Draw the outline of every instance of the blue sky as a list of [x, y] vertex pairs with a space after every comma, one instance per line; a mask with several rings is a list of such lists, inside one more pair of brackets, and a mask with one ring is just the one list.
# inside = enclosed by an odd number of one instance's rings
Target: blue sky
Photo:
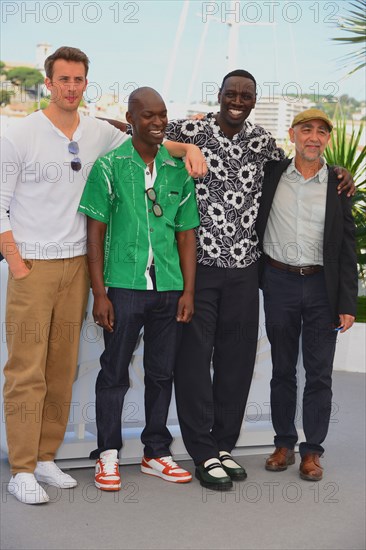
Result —
[[[235, 68], [245, 68], [256, 77], [263, 95], [294, 93], [331, 94], [336, 97], [345, 93], [362, 100], [365, 96], [364, 73], [360, 73], [346, 79], [342, 78], [347, 71], [338, 59], [350, 50], [331, 41], [331, 37], [346, 35], [337, 28], [336, 21], [352, 3], [345, 1], [301, 0], [295, 1], [213, 2], [191, 1], [185, 4], [182, 0], [164, 1], [101, 1], [22, 2], [2, 0], [1, 5], [1, 60], [34, 62], [37, 42], [49, 42], [54, 49], [62, 45], [76, 46], [85, 51], [91, 59], [89, 80], [95, 83], [89, 93], [91, 99], [98, 93], [116, 93], [122, 102], [135, 86], [148, 85], [159, 90], [167, 101], [214, 100], [222, 77], [228, 72], [229, 24], [231, 16], [240, 22]], [[184, 6], [186, 10], [185, 25], [178, 26]], [[200, 58], [200, 42], [205, 32], [206, 37]], [[229, 9], [235, 9], [232, 16]]]

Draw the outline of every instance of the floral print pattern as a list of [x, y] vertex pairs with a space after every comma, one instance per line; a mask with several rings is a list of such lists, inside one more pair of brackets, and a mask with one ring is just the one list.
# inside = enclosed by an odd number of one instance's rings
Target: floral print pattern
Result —
[[260, 201], [262, 180], [265, 162], [272, 160], [280, 160], [284, 158], [284, 151], [277, 147], [274, 139], [271, 134], [259, 126], [246, 121], [242, 130], [231, 139], [225, 136], [218, 125], [214, 114], [210, 113], [203, 120], [182, 120], [169, 122], [166, 132], [167, 138], [175, 141], [194, 144], [200, 147], [208, 166], [208, 172], [205, 177], [196, 180], [196, 194], [200, 216], [200, 228], [196, 229], [197, 241], [197, 258], [199, 263], [210, 266], [236, 268], [244, 268], [257, 260], [260, 254], [258, 248], [258, 240], [255, 230], [255, 223]]

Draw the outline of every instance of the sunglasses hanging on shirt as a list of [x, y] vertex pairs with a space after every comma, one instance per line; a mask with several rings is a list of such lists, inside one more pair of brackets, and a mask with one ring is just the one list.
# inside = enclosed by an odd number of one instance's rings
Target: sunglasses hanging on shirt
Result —
[[71, 160], [71, 166], [72, 170], [77, 172], [80, 171], [80, 170], [82, 166], [80, 158], [75, 155], [79, 155], [79, 148], [78, 143], [74, 141], [70, 141], [68, 145], [68, 152], [74, 155], [74, 159]]
[[157, 196], [154, 188], [149, 188], [145, 191], [149, 199], [153, 202], [152, 209], [153, 212], [156, 217], [162, 217], [163, 215], [163, 210], [161, 206], [156, 202], [157, 198]]

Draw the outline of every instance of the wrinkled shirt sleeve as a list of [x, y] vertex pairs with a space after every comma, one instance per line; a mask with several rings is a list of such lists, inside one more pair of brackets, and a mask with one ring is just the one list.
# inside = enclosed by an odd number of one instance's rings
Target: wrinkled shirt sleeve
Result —
[[0, 233], [3, 233], [12, 229], [10, 222], [9, 213], [10, 205], [14, 195], [17, 184], [21, 171], [21, 160], [14, 146], [11, 141], [4, 137], [1, 140], [1, 174], [0, 205]]

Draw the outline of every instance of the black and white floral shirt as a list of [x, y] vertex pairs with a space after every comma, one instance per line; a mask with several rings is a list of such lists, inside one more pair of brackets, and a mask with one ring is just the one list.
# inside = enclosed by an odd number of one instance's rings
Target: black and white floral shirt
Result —
[[166, 132], [167, 139], [197, 145], [205, 156], [208, 167], [208, 172], [205, 177], [196, 180], [196, 194], [200, 216], [200, 227], [196, 230], [197, 242], [197, 259], [200, 264], [217, 267], [240, 268], [247, 267], [259, 258], [258, 239], [255, 230], [255, 223], [258, 211], [265, 163], [270, 160], [281, 160], [285, 156], [283, 150], [277, 147], [273, 136], [261, 127], [246, 120], [242, 130], [231, 139], [226, 137], [217, 123], [213, 113], [209, 113], [203, 120], [181, 120], [169, 122]]

